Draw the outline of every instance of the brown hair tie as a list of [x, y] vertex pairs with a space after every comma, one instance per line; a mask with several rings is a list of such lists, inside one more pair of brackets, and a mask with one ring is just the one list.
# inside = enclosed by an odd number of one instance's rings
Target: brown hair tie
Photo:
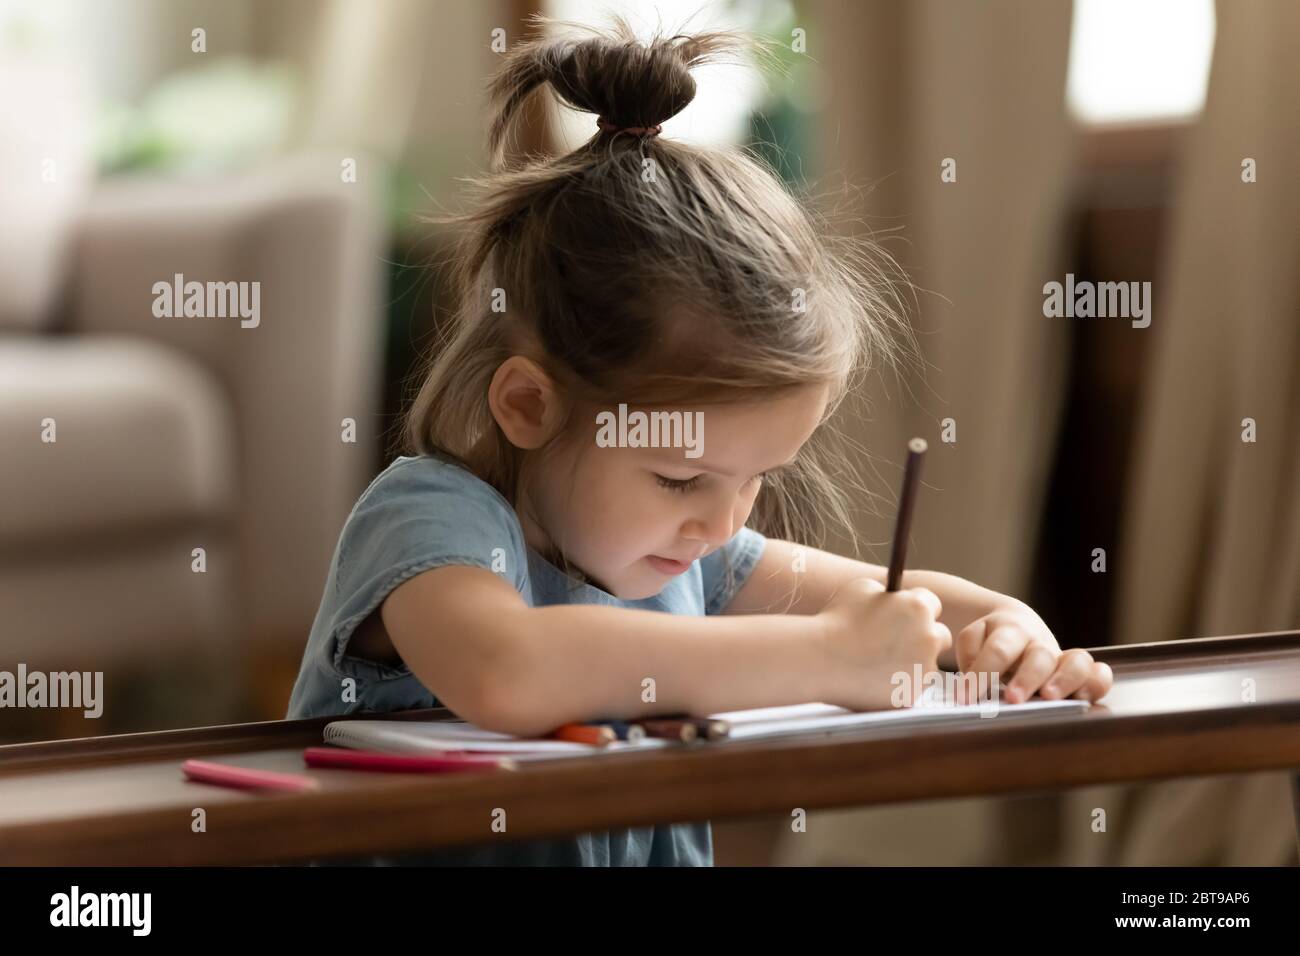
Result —
[[598, 117], [597, 123], [600, 130], [612, 132], [625, 132], [647, 138], [658, 136], [662, 132], [661, 125], [638, 127], [618, 125], [602, 117]]

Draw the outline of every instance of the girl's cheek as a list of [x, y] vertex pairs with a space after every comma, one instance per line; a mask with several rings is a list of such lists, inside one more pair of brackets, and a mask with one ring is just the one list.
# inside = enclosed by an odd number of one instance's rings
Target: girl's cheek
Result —
[[737, 524], [742, 524], [747, 520], [756, 502], [761, 485], [755, 483], [754, 487], [740, 498], [736, 511]]

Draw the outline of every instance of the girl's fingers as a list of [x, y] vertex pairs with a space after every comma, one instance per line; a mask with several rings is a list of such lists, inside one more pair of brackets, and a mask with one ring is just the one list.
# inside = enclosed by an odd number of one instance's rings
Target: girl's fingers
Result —
[[937, 594], [928, 588], [920, 587], [915, 587], [898, 592], [911, 599], [918, 600], [930, 613], [933, 620], [937, 621], [942, 615], [942, 604]]
[[986, 618], [981, 618], [972, 623], [958, 633], [954, 643], [954, 653], [958, 672], [970, 670], [984, 642], [989, 624]]
[[[1096, 701], [1104, 697], [1113, 685], [1113, 672], [1107, 663], [1095, 661], [1086, 650], [1074, 647], [1063, 652], [1031, 639], [1013, 624], [993, 625], [982, 619], [965, 628], [955, 640], [959, 671], [973, 675], [985, 672], [1011, 676], [1002, 698], [1009, 703], [1018, 703], [1028, 699], [1036, 692], [1044, 699], [1063, 699], [1067, 697]], [[966, 703], [965, 683], [959, 681], [956, 686], [957, 703]], [[965, 660], [974, 659], [968, 667]]]
[[1092, 675], [1092, 657], [1081, 649], [1073, 648], [1061, 654], [1056, 663], [1055, 671], [1040, 689], [1040, 696], [1044, 699], [1062, 699], [1071, 695], [1083, 688]]
[[1113, 673], [1109, 665], [1103, 662], [1092, 661], [1087, 680], [1074, 696], [1080, 699], [1095, 701], [1099, 700], [1107, 694], [1113, 685]]
[[1010, 673], [1014, 664], [1020, 660], [1031, 640], [1022, 628], [1013, 623], [991, 624], [983, 643], [969, 669], [974, 672], [1005, 675]]
[[1047, 679], [1055, 680], [1059, 673], [1054, 675], [1059, 658], [1056, 653], [1041, 644], [1035, 642], [1026, 649], [1015, 672], [1003, 695], [1003, 699], [1009, 703], [1018, 703], [1028, 699]]

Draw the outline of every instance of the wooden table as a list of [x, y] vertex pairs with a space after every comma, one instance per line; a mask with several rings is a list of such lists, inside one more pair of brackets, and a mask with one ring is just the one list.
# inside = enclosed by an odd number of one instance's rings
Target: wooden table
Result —
[[[1047, 791], [1103, 783], [1300, 768], [1300, 630], [1089, 649], [1113, 667], [1117, 682], [1105, 701], [1085, 713], [1022, 721], [989, 719], [964, 728], [936, 727], [799, 740], [787, 738], [524, 765], [515, 773], [423, 776], [304, 769], [301, 750], [320, 743], [324, 719], [273, 722], [0, 746], [0, 865], [176, 865], [293, 862], [327, 855], [413, 850], [498, 839], [552, 836], [619, 826], [724, 818], [925, 799]], [[201, 755], [243, 765], [306, 773], [321, 780], [321, 790], [309, 793], [252, 793], [187, 782], [180, 773], [181, 760]], [[493, 808], [506, 809], [509, 835], [489, 832]], [[207, 833], [191, 832], [192, 810], [205, 809]], [[1243, 679], [1254, 680], [1256, 701], [1242, 703]], [[447, 713], [431, 710], [376, 717], [427, 718]]]

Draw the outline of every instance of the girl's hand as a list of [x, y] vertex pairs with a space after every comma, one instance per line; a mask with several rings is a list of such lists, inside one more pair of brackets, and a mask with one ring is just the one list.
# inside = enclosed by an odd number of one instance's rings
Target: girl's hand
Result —
[[[1001, 698], [1008, 703], [1020, 703], [1037, 692], [1042, 699], [1074, 698], [1095, 701], [1105, 696], [1113, 684], [1113, 673], [1107, 664], [1095, 661], [1086, 650], [1075, 648], [1062, 652], [1054, 636], [1039, 616], [1023, 602], [1009, 602], [975, 620], [958, 633], [954, 646], [957, 671], [988, 674], [989, 687], [995, 687], [993, 675], [1012, 676]], [[956, 686], [958, 702], [965, 702], [966, 684], [959, 681]]]
[[[895, 676], [901, 674], [911, 681], [918, 663], [923, 674], [939, 673], [938, 657], [952, 648], [952, 637], [948, 628], [937, 620], [943, 607], [934, 591], [918, 587], [887, 593], [883, 584], [868, 578], [858, 578], [844, 583], [818, 616], [823, 625], [823, 680], [826, 690], [819, 700], [853, 710], [874, 710], [892, 707]], [[919, 695], [922, 688], [913, 688], [913, 695]]]

